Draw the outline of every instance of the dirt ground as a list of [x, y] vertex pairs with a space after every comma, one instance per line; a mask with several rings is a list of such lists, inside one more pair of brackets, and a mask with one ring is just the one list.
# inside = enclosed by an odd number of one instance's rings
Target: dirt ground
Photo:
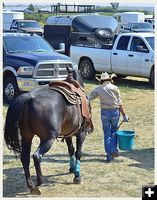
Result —
[[[3, 150], [3, 197], [18, 197], [22, 198], [35, 197], [102, 197], [141, 197], [142, 185], [154, 184], [154, 91], [148, 83], [147, 79], [130, 78], [115, 82], [120, 88], [123, 103], [130, 119], [130, 123], [126, 123], [122, 125], [121, 129], [126, 130], [135, 130], [135, 145], [134, 150], [129, 152], [125, 151], [120, 151], [120, 156], [114, 163], [106, 163], [103, 145], [103, 134], [100, 119], [99, 99], [92, 102], [92, 112], [95, 129], [94, 133], [88, 135], [84, 143], [83, 153], [81, 161], [81, 175], [83, 179], [83, 183], [79, 185], [73, 184], [73, 174], [68, 174], [69, 164], [69, 157], [67, 151], [66, 144], [61, 142], [55, 142], [51, 150], [43, 157], [41, 166], [44, 178], [43, 184], [40, 188], [41, 194], [40, 196], [30, 194], [26, 186], [22, 165], [18, 157], [16, 160], [15, 155], [6, 148], [5, 143]], [[96, 86], [96, 82], [88, 81], [85, 85], [85, 89], [87, 94]], [[36, 181], [35, 176], [35, 171], [33, 162], [31, 157], [30, 171], [34, 182]], [[31, 154], [36, 150], [39, 141], [37, 137], [34, 137]], [[7, 107], [4, 105], [4, 120], [6, 113]]]

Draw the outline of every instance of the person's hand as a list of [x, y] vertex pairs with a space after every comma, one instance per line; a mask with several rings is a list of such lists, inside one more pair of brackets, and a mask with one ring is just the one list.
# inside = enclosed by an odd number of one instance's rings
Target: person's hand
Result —
[[129, 120], [129, 117], [125, 114], [123, 117], [123, 121], [126, 122], [130, 121]]

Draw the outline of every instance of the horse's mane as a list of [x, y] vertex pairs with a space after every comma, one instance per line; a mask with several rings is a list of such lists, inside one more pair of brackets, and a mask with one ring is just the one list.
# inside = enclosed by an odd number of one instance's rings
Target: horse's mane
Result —
[[72, 73], [73, 71], [73, 76], [74, 80], [78, 81], [80, 85], [84, 88], [84, 85], [82, 77], [79, 70], [73, 70]]
[[72, 74], [74, 80], [75, 80], [79, 83], [82, 88], [84, 88], [83, 80], [80, 72], [78, 69], [71, 69], [68, 67], [66, 67], [68, 74]]

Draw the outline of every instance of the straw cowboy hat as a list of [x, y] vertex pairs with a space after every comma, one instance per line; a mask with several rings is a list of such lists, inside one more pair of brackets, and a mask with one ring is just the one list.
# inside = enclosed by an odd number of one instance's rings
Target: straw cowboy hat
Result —
[[100, 79], [98, 77], [94, 77], [100, 82], [105, 81], [111, 81], [112, 78], [111, 78], [107, 72], [103, 73], [102, 72]]

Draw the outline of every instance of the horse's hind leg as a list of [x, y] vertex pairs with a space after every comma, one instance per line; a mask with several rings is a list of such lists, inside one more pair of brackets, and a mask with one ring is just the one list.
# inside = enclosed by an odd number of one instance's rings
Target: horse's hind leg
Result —
[[26, 141], [27, 140], [22, 139], [22, 147], [21, 158], [21, 162], [22, 162], [25, 175], [27, 186], [30, 190], [34, 190], [35, 187], [31, 179], [29, 168], [30, 160], [30, 152], [31, 148], [32, 138], [30, 138], [30, 139]]
[[80, 161], [82, 154], [82, 149], [83, 143], [85, 139], [86, 135], [84, 131], [79, 133], [78, 133], [76, 137], [77, 138], [76, 141], [76, 150], [75, 154], [76, 158], [75, 169], [75, 176], [73, 181], [75, 182], [73, 183], [81, 183], [80, 168]]
[[66, 141], [66, 143], [68, 148], [68, 152], [70, 156], [70, 167], [69, 171], [70, 173], [74, 173], [75, 171], [75, 165], [76, 159], [74, 153], [74, 147], [72, 142], [72, 138], [70, 137], [65, 139]]
[[42, 183], [42, 179], [41, 164], [40, 166], [42, 156], [50, 149], [54, 140], [54, 138], [51, 138], [46, 140], [42, 141], [42, 139], [38, 148], [34, 154], [33, 155], [34, 163], [36, 171], [37, 177], [37, 186], [41, 185]]

